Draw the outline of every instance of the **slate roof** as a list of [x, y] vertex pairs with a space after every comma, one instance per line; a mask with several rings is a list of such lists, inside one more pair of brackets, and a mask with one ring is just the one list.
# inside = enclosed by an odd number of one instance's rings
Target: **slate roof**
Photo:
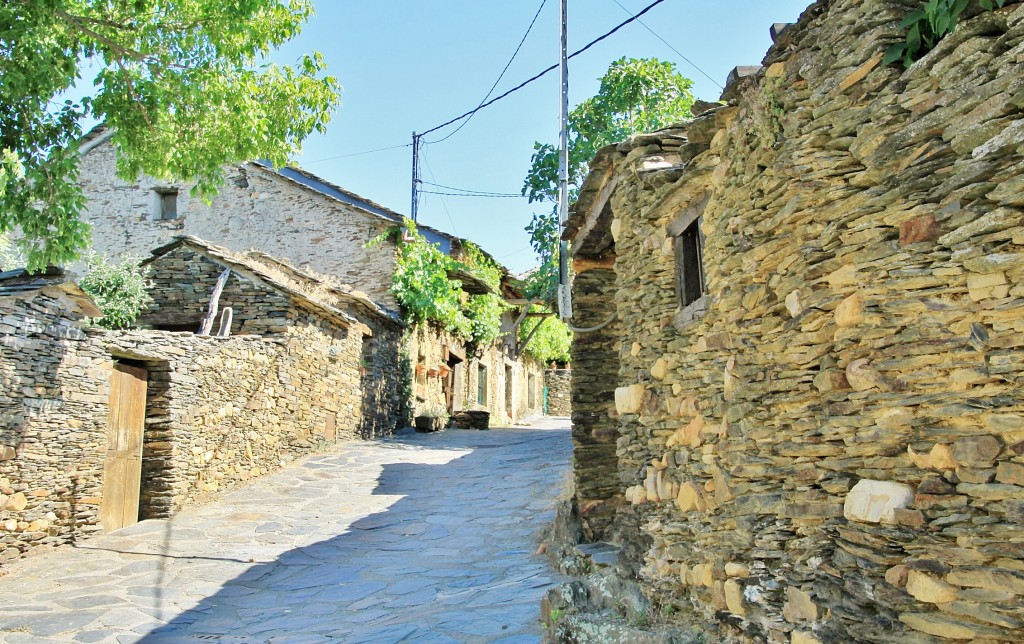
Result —
[[96, 306], [91, 297], [76, 284], [70, 280], [67, 272], [60, 268], [51, 267], [42, 272], [33, 274], [24, 269], [18, 269], [0, 273], [0, 298], [29, 298], [34, 294], [45, 289], [55, 289], [60, 291], [59, 295], [64, 296], [72, 307], [83, 315], [91, 317], [99, 317], [103, 314]]

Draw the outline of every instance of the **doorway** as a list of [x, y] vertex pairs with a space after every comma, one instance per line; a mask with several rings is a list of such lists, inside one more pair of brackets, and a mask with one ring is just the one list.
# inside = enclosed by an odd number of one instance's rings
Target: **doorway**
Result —
[[138, 522], [141, 488], [143, 437], [146, 414], [147, 386], [148, 372], [146, 368], [115, 361], [111, 375], [106, 459], [104, 463], [103, 490], [100, 517], [104, 529], [108, 531], [116, 530]]

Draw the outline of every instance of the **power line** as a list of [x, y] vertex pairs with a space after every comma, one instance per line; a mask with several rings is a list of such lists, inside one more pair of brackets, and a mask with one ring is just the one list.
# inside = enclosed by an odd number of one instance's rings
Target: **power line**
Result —
[[[508, 61], [496, 80], [486, 94], [477, 109], [490, 97], [494, 90], [502, 79], [512, 63], [515, 59], [533, 28], [547, 0], [542, 0], [532, 20], [510, 59]], [[468, 118], [453, 131], [444, 137], [438, 140], [429, 142], [430, 143], [437, 143], [442, 142], [453, 136], [469, 123], [473, 115], [472, 113]]]
[[464, 197], [493, 198], [526, 198], [522, 195], [504, 194], [469, 193], [443, 192], [436, 191], [420, 190], [420, 194], [428, 194], [449, 196]]
[[[442, 204], [443, 208], [452, 227], [452, 232], [457, 236], [459, 235], [449, 210], [445, 199], [441, 198], [440, 200]], [[426, 145], [423, 149], [423, 159], [426, 165], [428, 172], [433, 180], [434, 176], [426, 154]]]
[[524, 195], [517, 193], [501, 193], [493, 191], [481, 191], [450, 186], [431, 182], [424, 181], [421, 183], [436, 187], [465, 193], [490, 196], [515, 197], [521, 197]]
[[[692, 61], [680, 52], [646, 24], [638, 19], [637, 22], [685, 61], [691, 65], [695, 69], [717, 86], [724, 90], [723, 86]], [[629, 15], [633, 15], [629, 10], [617, 0], [611, 0]]]
[[[532, 83], [560, 66], [556, 64], [551, 66], [502, 94], [480, 105], [476, 108], [424, 132], [418, 135], [421, 136], [431, 133], [467, 117], [471, 116], [481, 109], [489, 106]], [[595, 39], [580, 49], [568, 56], [569, 60], [585, 52], [593, 46], [609, 37], [628, 24], [635, 21], [665, 0], [656, 0], [641, 11], [603, 35]]]
[[368, 150], [352, 153], [337, 156], [311, 161], [304, 161], [302, 165], [306, 165], [339, 159], [363, 155], [407, 147], [412, 147], [411, 142], [406, 144], [403, 144]]

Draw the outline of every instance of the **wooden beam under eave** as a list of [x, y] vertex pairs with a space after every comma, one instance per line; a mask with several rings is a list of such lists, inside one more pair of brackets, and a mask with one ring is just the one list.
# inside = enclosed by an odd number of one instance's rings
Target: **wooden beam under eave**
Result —
[[589, 270], [600, 269], [610, 270], [614, 268], [615, 260], [615, 256], [611, 255], [595, 259], [589, 258], [577, 257], [573, 259], [572, 267], [575, 274], [579, 274]]

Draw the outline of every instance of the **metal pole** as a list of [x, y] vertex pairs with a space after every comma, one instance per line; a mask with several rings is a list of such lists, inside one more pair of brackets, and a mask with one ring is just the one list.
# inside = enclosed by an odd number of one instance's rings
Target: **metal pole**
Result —
[[559, 170], [558, 214], [559, 226], [559, 276], [558, 299], [559, 317], [564, 320], [571, 318], [571, 302], [568, 275], [568, 243], [560, 238], [564, 231], [568, 216], [568, 89], [567, 22], [567, 0], [560, 0], [560, 83], [561, 87], [560, 104]]
[[412, 168], [411, 219], [415, 224], [418, 220], [418, 208], [419, 186], [420, 182], [419, 173], [419, 144], [420, 138], [415, 131], [412, 134], [412, 145], [413, 149]]

